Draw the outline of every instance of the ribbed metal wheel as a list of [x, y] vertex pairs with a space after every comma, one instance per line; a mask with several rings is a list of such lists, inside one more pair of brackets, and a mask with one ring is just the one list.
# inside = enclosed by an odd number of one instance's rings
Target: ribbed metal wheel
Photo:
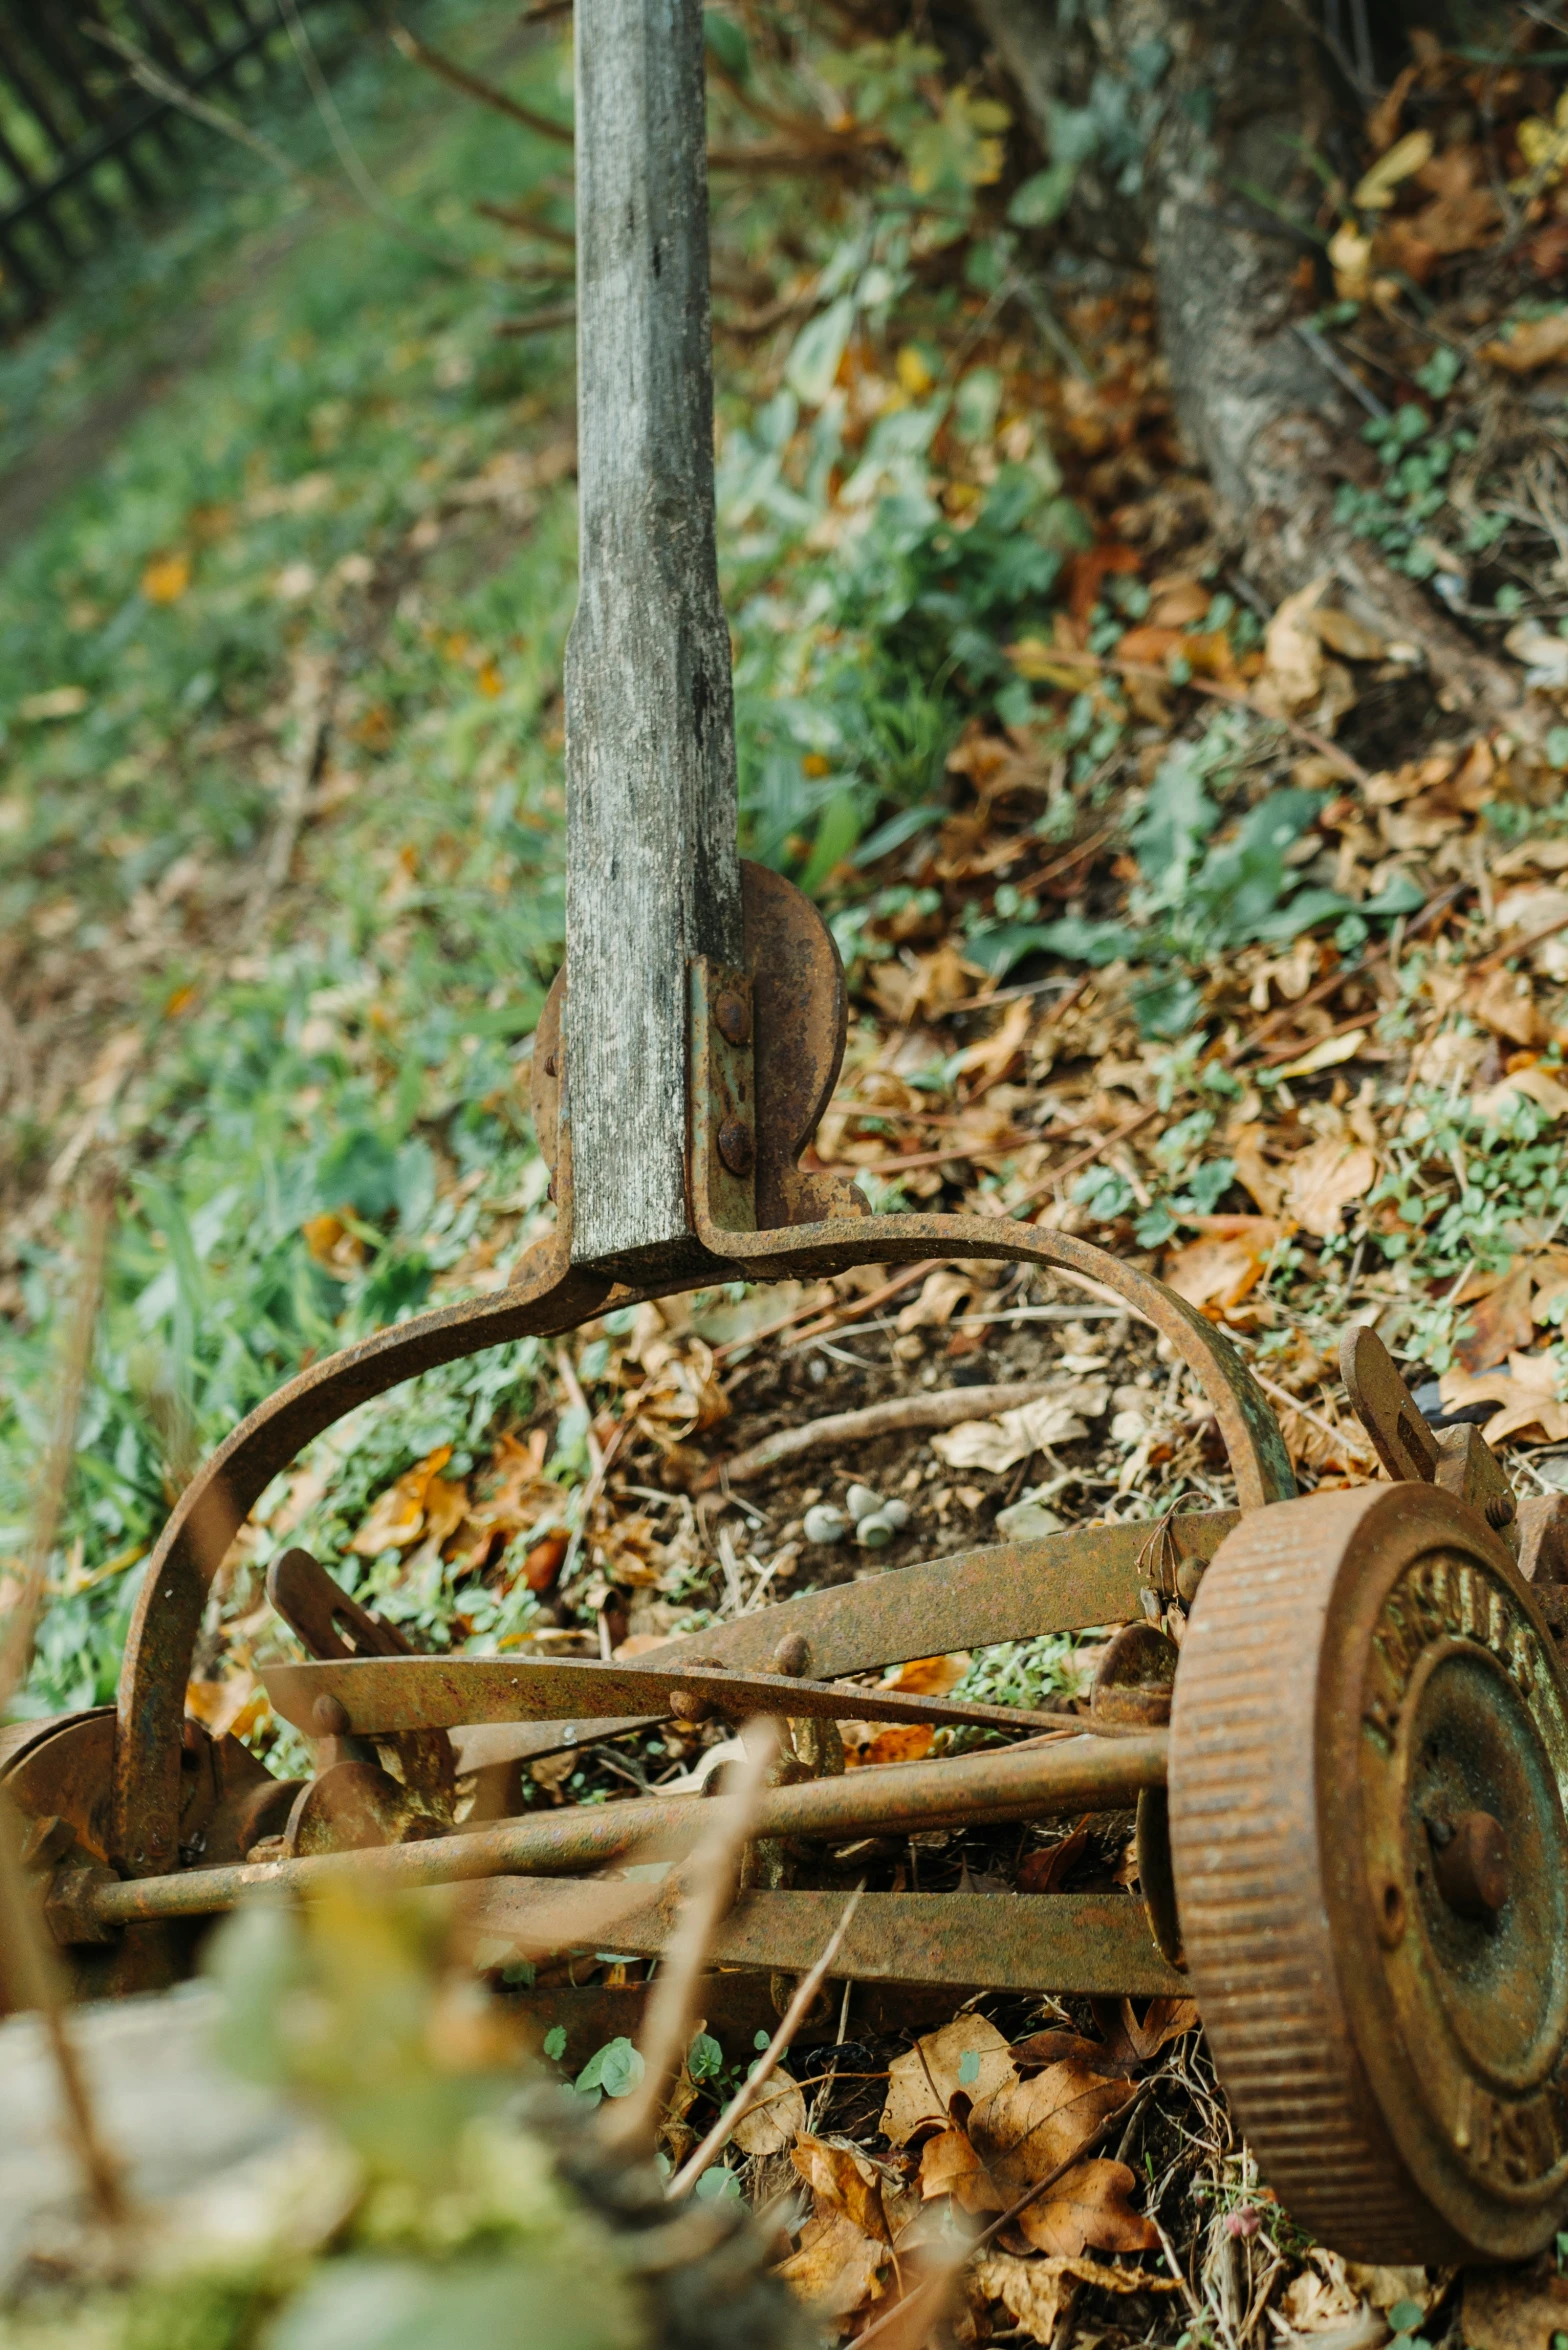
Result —
[[1170, 1810], [1176, 1891], [1191, 1976], [1220, 2076], [1267, 2180], [1296, 2220], [1344, 2255], [1381, 2262], [1525, 2258], [1551, 2240], [1568, 2200], [1568, 1690], [1548, 1631], [1503, 1545], [1474, 1512], [1430, 1486], [1406, 1484], [1320, 1494], [1248, 1514], [1206, 1571], [1182, 1647], [1171, 1725]]

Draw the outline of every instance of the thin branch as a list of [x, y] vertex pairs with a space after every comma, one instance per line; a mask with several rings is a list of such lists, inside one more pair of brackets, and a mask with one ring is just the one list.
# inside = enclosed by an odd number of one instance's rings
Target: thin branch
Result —
[[751, 2074], [684, 2165], [667, 2184], [666, 2196], [670, 2201], [686, 2195], [732, 2137], [737, 2126], [755, 2106], [812, 2005], [845, 1938], [864, 1891], [863, 1883], [854, 1890], [827, 1945], [808, 1973], [801, 1978], [785, 2012], [766, 2049]]
[[747, 1725], [745, 1757], [728, 1777], [725, 1793], [710, 1802], [715, 1815], [687, 1865], [685, 1897], [645, 2011], [641, 2040], [645, 2071], [636, 2089], [613, 2108], [601, 2108], [601, 2127], [615, 2148], [627, 2152], [652, 2143], [658, 2118], [694, 2025], [699, 1981], [714, 1935], [734, 1896], [744, 1846], [750, 1838], [767, 1777], [778, 1751], [781, 1733], [777, 1722], [762, 1716]]
[[811, 1325], [800, 1333], [800, 1344], [824, 1334], [843, 1323], [876, 1310], [935, 1271], [943, 1260], [924, 1260], [910, 1266], [870, 1293], [825, 1309], [816, 1303], [800, 1306], [775, 1321], [713, 1349], [715, 1361], [726, 1359], [733, 1353], [752, 1349], [763, 1340], [807, 1322]]
[[129, 67], [132, 79], [146, 92], [255, 153], [291, 183], [300, 179], [294, 164], [278, 148], [233, 115], [203, 99], [166, 74], [133, 42], [106, 26], [84, 21], [80, 27], [86, 36], [115, 53]]
[[523, 106], [503, 91], [477, 77], [428, 45], [399, 23], [391, 28], [391, 39], [403, 56], [449, 84], [462, 94], [498, 112], [537, 135], [571, 148], [575, 145], [575, 130]]
[[1039, 1201], [1058, 1183], [1099, 1159], [1108, 1151], [1160, 1114], [1158, 1104], [1137, 1112], [1109, 1135], [1080, 1152], [1059, 1167], [1051, 1170], [1008, 1208], [1009, 1218], [1016, 1217], [1020, 1210]]
[[516, 338], [573, 326], [577, 315], [575, 303], [563, 303], [542, 308], [528, 314], [499, 322], [494, 331], [499, 338]]
[[799, 1427], [777, 1431], [704, 1474], [698, 1489], [710, 1487], [726, 1477], [730, 1484], [748, 1481], [779, 1465], [826, 1446], [865, 1441], [887, 1434], [942, 1429], [966, 1420], [984, 1419], [1035, 1400], [1057, 1383], [1054, 1379], [1034, 1380], [919, 1392], [850, 1411], [828, 1415]]

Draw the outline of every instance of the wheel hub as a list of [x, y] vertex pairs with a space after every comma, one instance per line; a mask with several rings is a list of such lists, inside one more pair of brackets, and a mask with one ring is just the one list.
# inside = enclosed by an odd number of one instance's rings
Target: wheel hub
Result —
[[[1568, 1880], [1561, 1786], [1568, 1781], [1568, 1735], [1555, 1676], [1536, 1670], [1533, 1636], [1522, 1608], [1467, 1561], [1438, 1558], [1410, 1568], [1384, 1604], [1370, 1659], [1363, 1723], [1361, 1785], [1367, 1870], [1387, 1981], [1428, 2111], [1466, 2166], [1515, 2186], [1562, 2173], [1564, 2150], [1552, 2115], [1527, 2116], [1519, 2100], [1561, 2102], [1549, 2086], [1568, 2045], [1568, 1976], [1559, 1959], [1568, 1939]], [[1466, 1636], [1460, 1626], [1480, 1613], [1489, 1637]]]
[[1552, 1641], [1506, 1549], [1480, 1512], [1431, 1487], [1407, 1483], [1309, 1497], [1244, 1519], [1205, 1576], [1181, 1652], [1172, 1717], [1171, 1810], [1177, 1893], [1191, 1970], [1220, 2071], [1267, 2176], [1302, 2223], [1347, 2254], [1376, 2261], [1521, 2258], [1551, 2240], [1568, 2186], [1568, 1696]]

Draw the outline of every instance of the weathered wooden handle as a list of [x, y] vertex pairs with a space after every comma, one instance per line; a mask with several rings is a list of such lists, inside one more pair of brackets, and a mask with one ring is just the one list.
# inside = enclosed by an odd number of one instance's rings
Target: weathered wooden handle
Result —
[[743, 950], [729, 636], [720, 604], [715, 549], [702, 11], [698, 0], [580, 0], [576, 13], [580, 599], [566, 658], [568, 816], [566, 1094], [574, 1163], [574, 1261], [648, 1278], [698, 1264], [686, 1198], [687, 968], [695, 956], [738, 965]]

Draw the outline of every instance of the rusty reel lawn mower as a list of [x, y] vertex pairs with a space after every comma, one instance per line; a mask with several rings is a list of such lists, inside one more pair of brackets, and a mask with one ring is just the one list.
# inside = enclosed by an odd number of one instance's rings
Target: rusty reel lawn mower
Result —
[[[147, 1567], [115, 1707], [5, 1733], [3, 1769], [50, 1926], [84, 1998], [156, 1987], [187, 1972], [205, 1921], [259, 1887], [300, 1889], [345, 1868], [390, 1888], [470, 1881], [487, 1939], [526, 1952], [593, 1945], [596, 1901], [619, 1951], [662, 1952], [680, 1887], [614, 1878], [627, 1856], [689, 1851], [702, 1804], [656, 1797], [501, 1818], [520, 1764], [666, 1718], [780, 1716], [792, 1738], [755, 1821], [759, 1842], [809, 1856], [741, 1894], [711, 1951], [716, 1965], [803, 1972], [827, 1943], [841, 1897], [809, 1883], [811, 1849], [874, 1833], [1135, 1809], [1142, 1897], [867, 1893], [832, 1970], [838, 1979], [1101, 1995], [1195, 1992], [1221, 2077], [1267, 2177], [1299, 2221], [1343, 2253], [1385, 2262], [1529, 2257], [1549, 2241], [1568, 2207], [1568, 1694], [1554, 1634], [1568, 1621], [1564, 1498], [1517, 1507], [1498, 1461], [1473, 1427], [1434, 1436], [1372, 1332], [1346, 1340], [1346, 1385], [1392, 1482], [1298, 1498], [1276, 1420], [1228, 1340], [1161, 1284], [1078, 1239], [1005, 1220], [868, 1214], [853, 1187], [797, 1165], [836, 1080], [847, 1018], [839, 959], [818, 914], [787, 881], [738, 859], [728, 655], [714, 556], [700, 8], [695, 0], [577, 0], [581, 601], [568, 658], [568, 956], [536, 1038], [533, 1105], [557, 1212], [506, 1291], [409, 1319], [300, 1374], [237, 1429], [186, 1490]], [[1107, 1292], [1160, 1331], [1203, 1389], [1228, 1451], [1239, 1508], [975, 1550], [793, 1600], [622, 1664], [417, 1656], [298, 1550], [275, 1562], [269, 1590], [311, 1659], [266, 1675], [273, 1706], [317, 1744], [313, 1780], [278, 1783], [243, 1746], [184, 1717], [186, 1683], [211, 1576], [268, 1482], [341, 1414], [417, 1372], [517, 1336], [565, 1332], [612, 1307], [696, 1287], [938, 1258], [1032, 1263]], [[1120, 1622], [1086, 1720], [845, 1686], [844, 1678], [929, 1654]], [[942, 1759], [831, 1776], [818, 1723], [841, 1717], [989, 1725], [1024, 1739]], [[458, 1778], [478, 1789], [469, 1817], [454, 1818]]]

